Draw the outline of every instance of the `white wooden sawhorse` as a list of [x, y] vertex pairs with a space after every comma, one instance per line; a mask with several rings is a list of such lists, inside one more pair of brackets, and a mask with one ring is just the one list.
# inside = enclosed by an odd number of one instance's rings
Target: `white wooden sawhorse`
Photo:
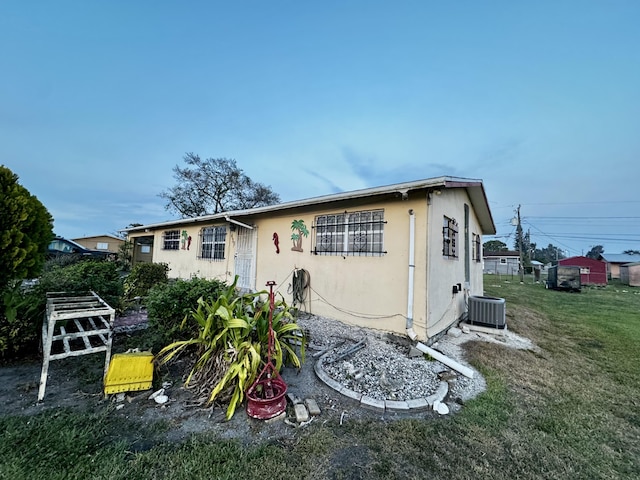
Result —
[[42, 329], [43, 363], [38, 396], [38, 403], [44, 399], [50, 361], [60, 359], [94, 353], [106, 352], [103, 380], [107, 373], [111, 357], [112, 335], [112, 329], [115, 317], [115, 310], [111, 307], [94, 292], [90, 292], [86, 294], [71, 294], [63, 292], [49, 292], [47, 296], [46, 311]]

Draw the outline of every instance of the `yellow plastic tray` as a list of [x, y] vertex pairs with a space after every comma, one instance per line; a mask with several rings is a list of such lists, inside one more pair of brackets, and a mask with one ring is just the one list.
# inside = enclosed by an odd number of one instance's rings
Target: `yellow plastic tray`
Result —
[[108, 372], [104, 382], [104, 388], [105, 394], [113, 394], [123, 392], [132, 391], [147, 390], [152, 388], [153, 372], [153, 354], [150, 352], [135, 352], [131, 353], [114, 354], [110, 362]]

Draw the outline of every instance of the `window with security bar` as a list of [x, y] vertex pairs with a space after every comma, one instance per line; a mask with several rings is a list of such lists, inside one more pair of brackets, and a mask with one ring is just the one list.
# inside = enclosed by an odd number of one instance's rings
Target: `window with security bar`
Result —
[[180, 234], [179, 230], [170, 230], [163, 232], [163, 250], [179, 250]]
[[347, 212], [317, 216], [313, 225], [315, 242], [313, 253], [317, 255], [365, 256], [381, 256], [387, 253], [384, 249], [384, 210], [371, 210], [365, 211]]
[[477, 262], [481, 262], [482, 258], [481, 247], [481, 236], [478, 234], [473, 234], [473, 259]]
[[215, 227], [205, 227], [200, 232], [200, 246], [198, 258], [202, 259], [219, 260], [224, 260], [225, 256], [226, 227], [219, 226]]
[[458, 256], [457, 246], [458, 240], [458, 224], [454, 219], [444, 216], [443, 225], [443, 256], [450, 258], [457, 258]]

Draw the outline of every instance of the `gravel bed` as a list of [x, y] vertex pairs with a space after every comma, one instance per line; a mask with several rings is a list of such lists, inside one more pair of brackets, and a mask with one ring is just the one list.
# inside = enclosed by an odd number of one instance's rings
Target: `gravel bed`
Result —
[[310, 347], [308, 361], [320, 361], [323, 369], [330, 377], [350, 389], [378, 400], [404, 401], [428, 396], [434, 393], [442, 380], [449, 381], [449, 397], [464, 400], [474, 395], [469, 390], [477, 390], [477, 380], [468, 379], [439, 362], [428, 359], [424, 356], [408, 357], [412, 344], [408, 337], [348, 325], [335, 320], [312, 316], [305, 316], [297, 318], [297, 322], [308, 335]]

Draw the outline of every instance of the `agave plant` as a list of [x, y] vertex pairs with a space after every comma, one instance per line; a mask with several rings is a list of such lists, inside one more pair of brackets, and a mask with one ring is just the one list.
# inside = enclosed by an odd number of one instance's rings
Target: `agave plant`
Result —
[[[206, 403], [210, 404], [230, 391], [227, 419], [232, 417], [238, 405], [242, 403], [246, 392], [255, 381], [258, 374], [267, 361], [270, 303], [260, 301], [267, 291], [237, 295], [236, 290], [237, 276], [234, 283], [213, 302], [200, 298], [196, 309], [184, 318], [183, 325], [191, 318], [198, 325], [198, 336], [191, 339], [174, 342], [162, 349], [155, 358], [159, 364], [167, 363], [189, 348], [196, 347], [197, 358], [185, 382], [185, 386], [196, 388], [206, 395]], [[274, 350], [271, 355], [277, 372], [282, 367], [285, 358], [298, 369], [304, 359], [304, 339], [301, 330], [295, 322], [285, 301], [281, 298], [275, 304], [272, 320], [274, 335]], [[300, 344], [300, 357], [294, 347]]]

